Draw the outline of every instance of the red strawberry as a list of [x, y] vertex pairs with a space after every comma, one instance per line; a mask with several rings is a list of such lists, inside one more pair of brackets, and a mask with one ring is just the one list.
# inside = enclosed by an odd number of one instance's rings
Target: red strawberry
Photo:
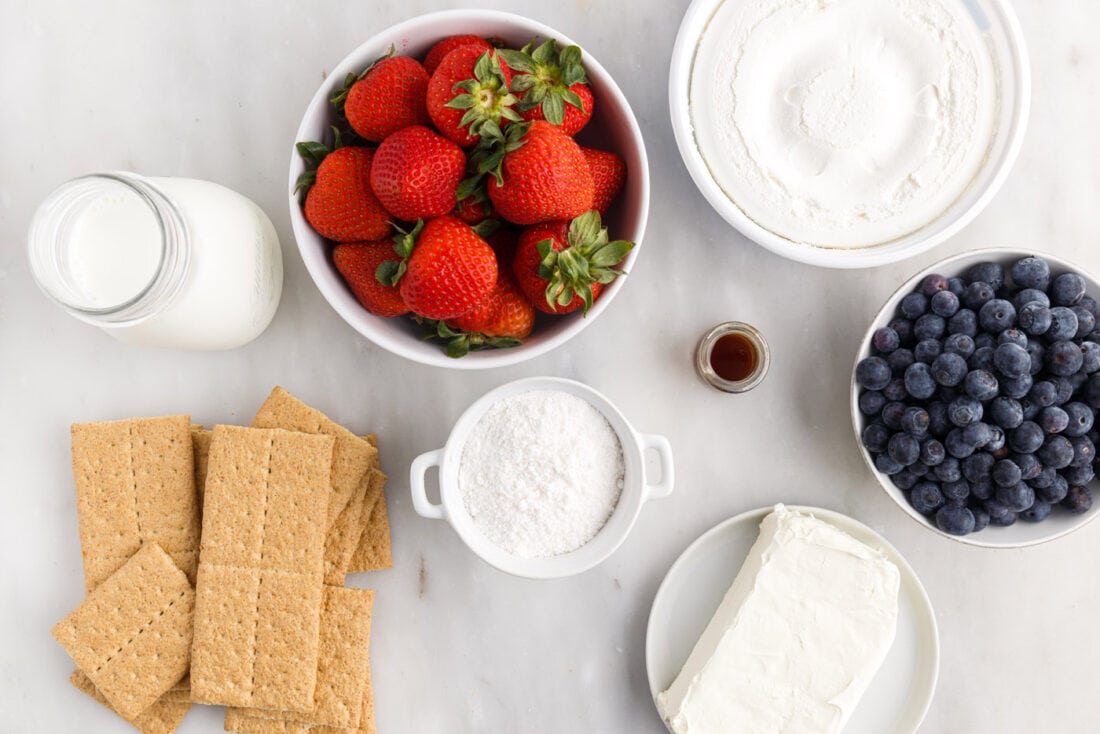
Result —
[[516, 72], [509, 88], [521, 99], [518, 107], [525, 120], [545, 120], [561, 127], [566, 134], [573, 136], [589, 123], [594, 109], [594, 100], [582, 62], [582, 50], [575, 45], [558, 50], [556, 42], [551, 39], [534, 48], [529, 44], [519, 51], [507, 50], [501, 52], [507, 65]]
[[402, 300], [396, 287], [384, 284], [377, 279], [376, 274], [382, 263], [399, 261], [394, 251], [393, 244], [389, 239], [375, 242], [364, 242], [346, 243], [338, 245], [333, 252], [334, 263], [361, 305], [372, 314], [385, 317], [393, 317], [408, 313], [409, 309]]
[[477, 198], [473, 196], [462, 199], [458, 201], [454, 211], [454, 215], [463, 221], [472, 226], [476, 225], [488, 219], [492, 216], [492, 206], [483, 192], [483, 198]]
[[461, 46], [445, 56], [429, 81], [427, 96], [428, 113], [435, 125], [442, 134], [463, 147], [468, 147], [477, 143], [481, 126], [488, 120], [500, 126], [522, 119], [513, 107], [517, 100], [508, 90], [512, 72], [503, 64], [497, 51], [486, 51], [479, 46]]
[[436, 43], [428, 52], [424, 59], [423, 65], [429, 75], [433, 74], [445, 56], [451, 51], [463, 46], [472, 45], [480, 48], [484, 51], [493, 50], [492, 44], [484, 38], [474, 35], [458, 35], [446, 38]]
[[490, 128], [485, 128], [494, 148], [484, 166], [492, 171], [492, 157], [503, 155], [487, 186], [490, 199], [496, 211], [508, 221], [523, 225], [559, 219], [573, 219], [591, 208], [594, 194], [593, 180], [584, 155], [579, 146], [558, 127], [543, 120], [523, 125], [512, 125], [506, 133]]
[[426, 127], [412, 126], [401, 129], [387, 137], [376, 150], [370, 176], [372, 190], [388, 211], [398, 218], [409, 221], [431, 218], [449, 213], [456, 207], [456, 189], [462, 180], [466, 165], [466, 158], [461, 148]]
[[610, 206], [623, 187], [626, 175], [626, 165], [622, 158], [611, 152], [582, 147], [582, 151], [588, 163], [594, 184], [594, 196], [592, 208], [600, 212], [601, 216], [606, 214]]
[[568, 313], [583, 307], [586, 314], [604, 286], [622, 273], [615, 268], [635, 245], [627, 241], [609, 241], [606, 228], [602, 227], [599, 214], [593, 209], [570, 222], [560, 221], [541, 223], [528, 228], [521, 234], [513, 265], [513, 271], [523, 292], [540, 311], [553, 314]]
[[397, 239], [396, 250], [405, 260], [395, 267], [380, 269], [378, 275], [381, 281], [388, 284], [399, 284], [401, 297], [414, 313], [427, 319], [451, 319], [469, 312], [488, 297], [495, 285], [498, 273], [496, 259], [491, 247], [468, 225], [451, 216], [443, 216], [418, 225], [409, 233]]
[[364, 147], [341, 147], [338, 135], [335, 149], [331, 151], [321, 143], [298, 143], [296, 147], [307, 163], [307, 169], [298, 179], [296, 191], [305, 190], [304, 215], [313, 228], [324, 237], [340, 242], [380, 240], [391, 232], [390, 217], [370, 188], [370, 173], [373, 151]]
[[450, 325], [468, 332], [479, 333], [488, 337], [505, 337], [519, 339], [527, 338], [533, 328], [536, 312], [534, 307], [520, 289], [514, 275], [503, 270], [498, 277], [496, 285], [489, 297], [470, 312], [451, 321]]
[[499, 268], [510, 270], [517, 248], [520, 232], [510, 227], [500, 227], [484, 238], [493, 249], [496, 255]]
[[338, 111], [342, 111], [355, 132], [370, 142], [379, 142], [398, 130], [413, 125], [425, 125], [429, 123], [426, 100], [429, 75], [417, 61], [407, 56], [389, 56], [380, 60], [357, 77], [349, 74], [342, 89], [335, 94], [332, 100]]

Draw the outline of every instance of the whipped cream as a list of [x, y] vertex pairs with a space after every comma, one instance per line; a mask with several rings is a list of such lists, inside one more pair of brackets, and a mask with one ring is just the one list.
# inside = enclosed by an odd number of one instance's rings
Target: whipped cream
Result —
[[656, 698], [658, 709], [674, 734], [835, 734], [843, 728], [895, 640], [898, 610], [899, 570], [881, 551], [871, 548], [828, 523], [779, 505], [761, 522], [760, 533], [737, 576], [673, 684]]
[[945, 212], [966, 190], [987, 160], [997, 107], [996, 75], [989, 47], [962, 2], [950, 0], [725, 0], [713, 15], [700, 39], [692, 69], [690, 111], [697, 145], [717, 185], [752, 221], [789, 240], [825, 247], [855, 248], [887, 243], [923, 228]]

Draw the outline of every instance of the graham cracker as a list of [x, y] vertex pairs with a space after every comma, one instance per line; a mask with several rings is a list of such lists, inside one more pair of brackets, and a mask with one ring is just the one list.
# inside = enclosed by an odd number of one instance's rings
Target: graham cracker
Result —
[[377, 448], [377, 434], [372, 433], [361, 436], [363, 439], [376, 448]]
[[381, 478], [373, 489], [376, 496], [355, 552], [348, 567], [348, 573], [387, 569], [393, 566], [388, 515], [384, 491], [385, 475], [378, 471]]
[[212, 431], [206, 429], [202, 426], [191, 425], [191, 432], [195, 482], [200, 512], [205, 488], [210, 444], [212, 437]]
[[319, 726], [309, 729], [309, 734], [377, 734], [374, 712], [374, 700], [369, 665], [365, 677], [365, 688], [361, 708], [360, 725], [354, 729], [344, 729], [325, 726]]
[[362, 478], [351, 501], [330, 528], [326, 538], [325, 553], [325, 584], [343, 586], [346, 574], [374, 505], [377, 501], [386, 476], [372, 467]]
[[155, 542], [148, 542], [114, 574], [88, 595], [78, 607], [52, 629], [52, 633], [115, 711], [130, 721], [155, 703], [159, 697], [179, 681], [187, 672], [192, 641], [192, 621], [195, 593], [185, 575]]
[[192, 698], [194, 702], [309, 712], [313, 707], [322, 603], [323, 551], [331, 477], [331, 464], [335, 440], [332, 436], [215, 425], [210, 450], [203, 521], [203, 544], [199, 567], [191, 673]]
[[245, 717], [328, 726], [340, 729], [354, 729], [359, 726], [362, 713], [362, 704], [369, 679], [369, 647], [373, 597], [373, 591], [325, 586], [316, 689], [313, 710], [308, 714], [258, 709], [228, 709], [232, 713]]
[[73, 471], [86, 590], [90, 592], [125, 563], [145, 542], [156, 541], [194, 583], [198, 558], [200, 526], [189, 418], [185, 415], [109, 422], [75, 424], [71, 427]]
[[[312, 731], [312, 727], [307, 723], [289, 721], [277, 719], [269, 719], [250, 716], [243, 713], [244, 710], [231, 708], [226, 710], [223, 728], [229, 732], [237, 732], [237, 734], [307, 734]], [[336, 730], [347, 734], [351, 734], [346, 730]]]
[[255, 428], [277, 428], [311, 434], [326, 434], [334, 437], [336, 442], [332, 460], [332, 497], [329, 506], [326, 528], [332, 524], [351, 499], [362, 476], [377, 459], [377, 449], [319, 411], [296, 398], [281, 387], [275, 387], [250, 424]]
[[[129, 722], [132, 725], [144, 734], [172, 734], [182, 722], [191, 707], [191, 703], [178, 703], [166, 701], [163, 697]], [[107, 708], [114, 711], [109, 702], [87, 677], [77, 670], [70, 677], [70, 683], [75, 687]]]

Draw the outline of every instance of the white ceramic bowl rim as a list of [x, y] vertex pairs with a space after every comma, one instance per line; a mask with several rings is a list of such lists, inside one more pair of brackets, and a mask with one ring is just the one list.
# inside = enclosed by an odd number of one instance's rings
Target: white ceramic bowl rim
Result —
[[[931, 273], [939, 273], [949, 277], [960, 275], [973, 264], [984, 261], [995, 261], [1007, 265], [1017, 259], [1031, 255], [1042, 257], [1049, 262], [1055, 274], [1072, 270], [1086, 279], [1089, 293], [1100, 295], [1100, 280], [1078, 266], [1056, 255], [1033, 249], [995, 247], [970, 251], [945, 258], [920, 271], [899, 286], [876, 315], [861, 341], [853, 366], [850, 393], [850, 409], [855, 438], [860, 455], [885, 492], [908, 515], [924, 527], [943, 537], [968, 545], [987, 548], [1020, 548], [1049, 542], [1065, 536], [1092, 521], [1100, 512], [1099, 506], [1082, 515], [1073, 515], [1058, 508], [1042, 523], [1030, 523], [1020, 520], [1010, 527], [992, 526], [967, 536], [957, 536], [943, 532], [930, 519], [916, 511], [889, 478], [877, 469], [862, 442], [862, 430], [867, 420], [859, 410], [858, 401], [860, 390], [854, 379], [856, 364], [871, 353], [871, 340], [875, 330], [889, 323], [895, 316], [897, 307], [903, 297], [914, 289], [922, 278]], [[1094, 480], [1090, 486], [1095, 494], [1100, 486], [1100, 480]]]
[[[999, 87], [1011, 91], [1011, 108], [1001, 110], [1002, 123], [1007, 114], [1008, 124], [994, 131], [993, 158], [987, 161], [971, 186], [949, 209], [920, 230], [888, 243], [865, 248], [830, 248], [795, 242], [764, 228], [751, 219], [725, 194], [712, 177], [694, 140], [689, 104], [691, 71], [698, 41], [711, 17], [723, 0], [694, 0], [687, 10], [676, 38], [670, 71], [669, 94], [672, 124], [679, 152], [695, 184], [714, 209], [731, 225], [751, 240], [783, 257], [813, 265], [836, 268], [865, 268], [896, 262], [928, 250], [952, 237], [973, 220], [989, 203], [1006, 180], [1021, 149], [1028, 122], [1031, 97], [1031, 70], [1023, 30], [1009, 0], [957, 0], [996, 41], [996, 32], [1003, 34], [1004, 47], [991, 41], [991, 51], [1000, 76]], [[998, 152], [997, 139], [1003, 140]], [[986, 13], [981, 7], [983, 3], [990, 12]]]
[[[580, 573], [602, 562], [618, 548], [630, 533], [644, 503], [649, 500], [668, 496], [674, 488], [674, 470], [669, 442], [662, 436], [638, 434], [618, 409], [601, 393], [583, 383], [555, 377], [533, 377], [510, 382], [487, 393], [472, 404], [456, 422], [443, 449], [425, 453], [413, 461], [410, 471], [410, 484], [415, 510], [424, 517], [447, 520], [470, 549], [490, 565], [516, 576], [541, 579], [562, 577]], [[618, 502], [603, 528], [586, 544], [571, 552], [547, 558], [524, 558], [509, 553], [487, 539], [478, 529], [466, 511], [458, 480], [458, 471], [465, 443], [470, 433], [489, 408], [502, 399], [529, 392], [542, 390], [564, 392], [585, 400], [606, 418], [620, 441], [624, 463], [624, 485]], [[440, 504], [433, 504], [427, 498], [424, 485], [425, 473], [432, 466], [439, 466]], [[647, 483], [644, 452], [653, 449], [661, 461], [661, 477], [659, 482]]]
[[[381, 319], [366, 312], [350, 294], [328, 258], [325, 247], [316, 246], [320, 239], [304, 219], [293, 187], [304, 168], [300, 156], [292, 148], [288, 182], [288, 197], [292, 226], [299, 252], [314, 283], [334, 310], [359, 333], [387, 351], [419, 363], [462, 370], [491, 368], [516, 364], [549, 352], [584, 330], [602, 314], [629, 278], [620, 277], [607, 286], [585, 318], [575, 314], [558, 318], [571, 320], [551, 335], [535, 335], [521, 347], [473, 352], [460, 359], [448, 358], [440, 344], [425, 345], [409, 332], [385, 330]], [[462, 9], [433, 12], [413, 17], [378, 32], [342, 59], [311, 98], [296, 134], [296, 141], [316, 139], [328, 128], [314, 121], [329, 105], [328, 98], [334, 83], [350, 72], [359, 71], [389, 48], [392, 39], [436, 40], [455, 33], [480, 32], [477, 28], [485, 27], [484, 35], [502, 35], [508, 27], [517, 35], [557, 39], [562, 44], [575, 44], [568, 36], [542, 23], [514, 14], [492, 10]], [[641, 129], [627, 99], [606, 69], [585, 49], [584, 63], [592, 84], [599, 87], [604, 108], [621, 117], [624, 139], [629, 139], [633, 151], [616, 150], [626, 158], [637, 157], [630, 167], [626, 189], [619, 196], [623, 200], [636, 185], [637, 213], [630, 226], [613, 235], [633, 240], [636, 244], [623, 263], [623, 273], [629, 273], [637, 259], [642, 244], [648, 218], [650, 191], [648, 161]]]

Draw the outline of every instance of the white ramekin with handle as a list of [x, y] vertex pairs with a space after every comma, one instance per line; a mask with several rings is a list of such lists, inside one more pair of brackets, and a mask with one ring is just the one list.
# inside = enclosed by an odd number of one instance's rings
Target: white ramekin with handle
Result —
[[[619, 410], [603, 394], [588, 386], [572, 380], [550, 377], [534, 377], [508, 383], [491, 391], [472, 404], [456, 422], [444, 447], [418, 456], [411, 464], [410, 484], [414, 509], [421, 517], [447, 521], [471, 550], [490, 565], [516, 576], [539, 579], [557, 578], [578, 574], [595, 566], [611, 555], [626, 539], [646, 501], [667, 497], [674, 488], [674, 470], [671, 446], [664, 436], [637, 433]], [[589, 403], [606, 419], [616, 434], [622, 447], [624, 466], [623, 488], [618, 503], [606, 523], [590, 541], [574, 551], [547, 558], [526, 558], [512, 554], [490, 541], [477, 527], [466, 509], [459, 483], [459, 469], [465, 444], [473, 428], [493, 405], [501, 400], [532, 391], [555, 391], [568, 393]], [[427, 497], [425, 477], [431, 467], [439, 467], [440, 503], [434, 503]], [[660, 467], [659, 481], [651, 482], [646, 476], [645, 453], [651, 450], [657, 455]]]

